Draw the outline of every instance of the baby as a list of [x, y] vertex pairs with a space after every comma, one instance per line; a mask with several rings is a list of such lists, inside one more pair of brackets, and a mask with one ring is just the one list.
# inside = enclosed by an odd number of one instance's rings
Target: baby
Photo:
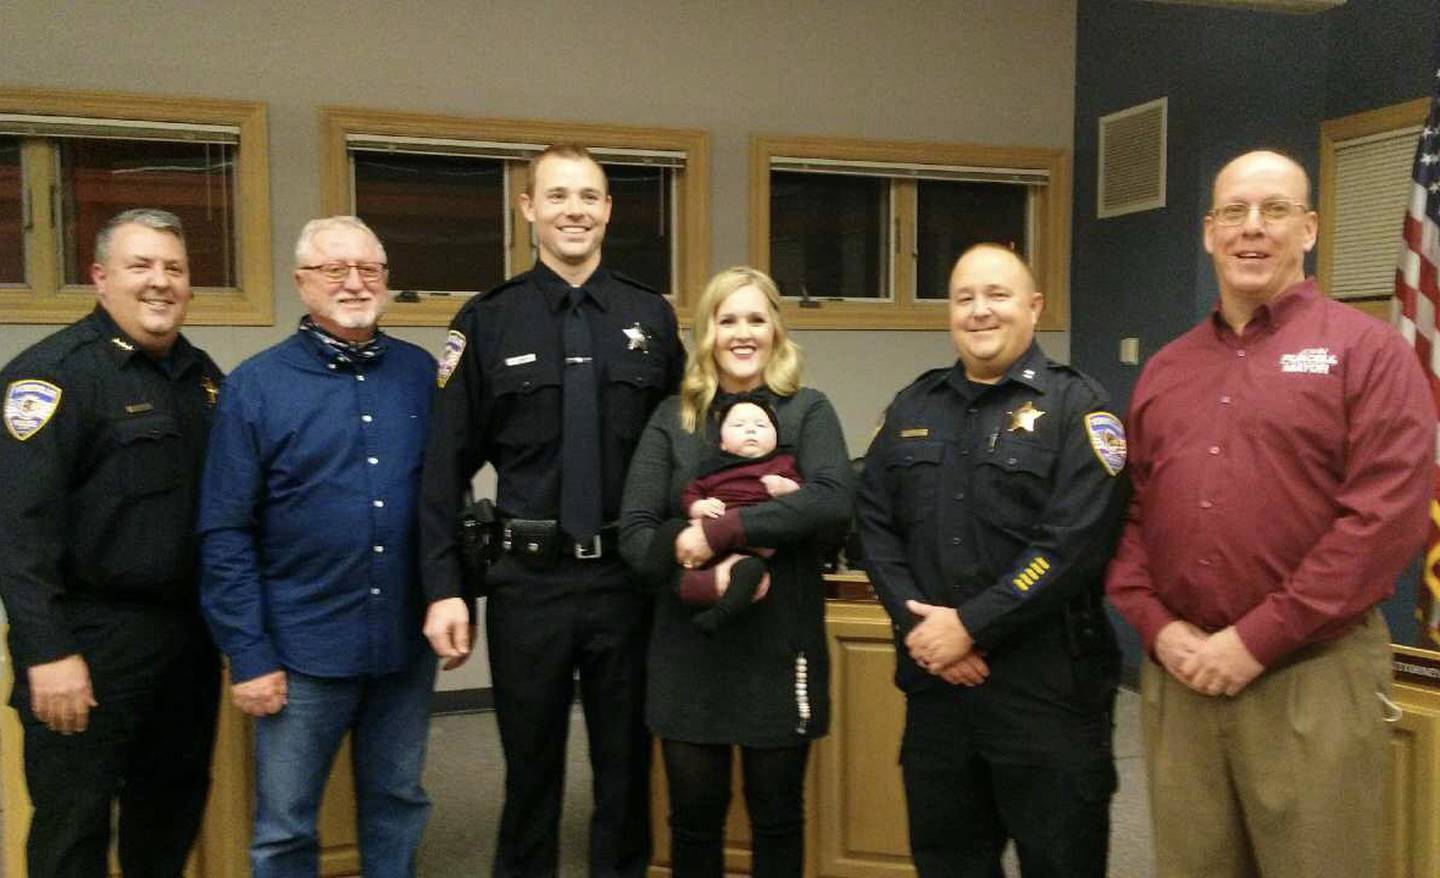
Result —
[[[701, 474], [684, 489], [681, 501], [690, 519], [719, 518], [730, 508], [755, 504], [799, 490], [801, 479], [791, 454], [777, 453], [778, 435], [776, 417], [761, 398], [740, 399], [721, 412], [719, 450], [701, 467]], [[732, 566], [727, 589], [710, 608], [693, 617], [693, 624], [710, 633], [751, 603], [768, 569], [762, 558], [774, 554], [772, 549], [758, 548], [742, 553], [746, 556]], [[683, 599], [702, 596], [699, 602], [716, 593], [714, 562], [701, 569], [684, 572], [680, 592]]]

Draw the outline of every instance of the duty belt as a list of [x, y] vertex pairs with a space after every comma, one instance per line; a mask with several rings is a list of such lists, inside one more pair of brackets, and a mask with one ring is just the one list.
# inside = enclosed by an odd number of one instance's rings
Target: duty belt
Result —
[[534, 519], [502, 518], [500, 522], [500, 548], [503, 552], [539, 561], [569, 556], [581, 560], [593, 560], [615, 556], [618, 551], [618, 527], [614, 524], [604, 526], [599, 533], [586, 540], [576, 540], [560, 529], [558, 521], [551, 519]]

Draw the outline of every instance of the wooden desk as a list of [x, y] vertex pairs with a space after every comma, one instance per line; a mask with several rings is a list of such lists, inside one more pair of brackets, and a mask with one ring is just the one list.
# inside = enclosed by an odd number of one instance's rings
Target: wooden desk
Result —
[[[233, 708], [225, 681], [212, 766], [212, 783], [201, 833], [186, 869], [186, 878], [246, 878], [250, 873], [247, 852], [253, 816], [253, 741], [250, 720]], [[0, 706], [0, 741], [0, 783], [3, 787], [3, 874], [8, 878], [26, 878], [25, 845], [31, 810], [23, 774], [21, 727], [16, 712], [7, 706], [12, 679], [7, 645], [0, 649], [4, 659], [0, 672]], [[321, 876], [358, 875], [360, 870], [354, 823], [354, 797], [348, 741], [339, 755], [325, 795], [320, 818]], [[112, 850], [110, 875], [120, 875]]]
[[[894, 655], [889, 618], [872, 596], [863, 574], [840, 574], [826, 577], [832, 597], [826, 604], [826, 624], [831, 661], [832, 717], [830, 734], [813, 744], [806, 782], [806, 876], [869, 878], [915, 875], [909, 859], [908, 830], [898, 760], [904, 720], [904, 699], [893, 683]], [[669, 875], [668, 799], [662, 761], [657, 750], [652, 765], [652, 829], [655, 845], [651, 875]], [[737, 767], [725, 849], [726, 871], [745, 874], [750, 871], [750, 841]]]
[[[862, 573], [827, 577], [832, 597], [827, 603], [826, 622], [832, 667], [832, 724], [830, 734], [814, 744], [806, 785], [806, 878], [862, 878], [915, 875], [909, 859], [907, 824], [898, 758], [904, 716], [904, 697], [893, 685], [894, 656], [888, 616], [872, 596]], [[1395, 660], [1432, 671], [1396, 675], [1395, 700], [1404, 713], [1394, 726], [1392, 781], [1386, 794], [1393, 835], [1386, 875], [1392, 878], [1433, 878], [1440, 875], [1440, 661], [1432, 654], [1397, 646]], [[652, 829], [656, 845], [651, 875], [669, 875], [668, 806], [662, 765], [657, 752], [652, 771]], [[747, 874], [750, 866], [749, 836], [737, 771], [727, 831], [726, 871]]]

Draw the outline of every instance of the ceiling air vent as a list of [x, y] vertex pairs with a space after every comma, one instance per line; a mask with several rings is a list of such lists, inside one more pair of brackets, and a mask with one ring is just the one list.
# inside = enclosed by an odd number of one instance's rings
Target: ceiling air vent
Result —
[[1099, 156], [1097, 214], [1100, 219], [1165, 207], [1167, 98], [1155, 100], [1104, 116], [1099, 119]]

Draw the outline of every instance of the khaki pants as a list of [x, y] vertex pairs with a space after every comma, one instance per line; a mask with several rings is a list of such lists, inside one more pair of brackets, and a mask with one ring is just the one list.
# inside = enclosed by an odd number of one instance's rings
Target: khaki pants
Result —
[[1249, 876], [1310, 878], [1326, 875], [1366, 878], [1380, 874], [1385, 843], [1384, 805], [1389, 772], [1388, 727], [1383, 720], [1386, 709], [1376, 693], [1390, 697], [1391, 653], [1387, 628], [1377, 612], [1338, 641], [1306, 648], [1264, 672], [1235, 698], [1204, 696], [1188, 688], [1151, 660], [1142, 667], [1142, 715], [1158, 878]]

